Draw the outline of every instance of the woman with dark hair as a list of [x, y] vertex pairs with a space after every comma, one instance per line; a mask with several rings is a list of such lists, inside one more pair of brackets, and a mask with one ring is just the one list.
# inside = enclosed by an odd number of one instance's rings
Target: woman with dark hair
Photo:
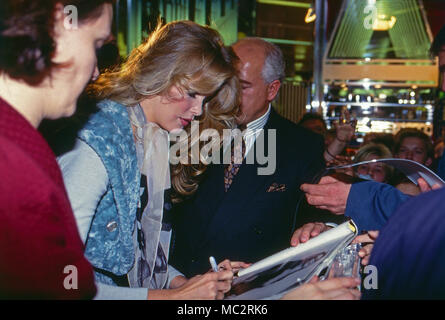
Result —
[[[77, 98], [91, 79], [98, 76], [95, 52], [109, 36], [112, 17], [112, 0], [95, 1], [85, 0], [1, 0], [0, 5], [0, 209], [0, 298], [84, 299], [93, 297], [96, 291], [92, 267], [84, 257], [84, 250], [64, 186], [62, 176], [53, 154], [48, 145], [36, 129], [44, 118], [54, 119], [72, 115], [75, 110]], [[69, 4], [71, 11], [65, 9]]]

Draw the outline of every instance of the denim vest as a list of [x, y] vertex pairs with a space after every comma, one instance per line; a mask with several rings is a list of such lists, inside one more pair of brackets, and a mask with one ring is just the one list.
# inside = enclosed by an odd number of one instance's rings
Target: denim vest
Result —
[[132, 129], [126, 107], [113, 101], [105, 100], [98, 104], [99, 111], [91, 116], [86, 124], [79, 133], [79, 138], [89, 145], [100, 157], [106, 169], [109, 180], [108, 188], [98, 205], [89, 233], [86, 245], [85, 255], [95, 268], [97, 281], [108, 284], [116, 285], [109, 273], [119, 276], [127, 274], [132, 267], [135, 259], [133, 236], [135, 224], [135, 219], [139, 198], [140, 173], [138, 166], [135, 146]]

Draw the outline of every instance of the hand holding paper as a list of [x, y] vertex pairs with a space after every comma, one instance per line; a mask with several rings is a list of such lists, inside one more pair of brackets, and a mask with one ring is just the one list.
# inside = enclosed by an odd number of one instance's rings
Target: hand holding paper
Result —
[[365, 266], [369, 263], [370, 256], [374, 245], [374, 243], [377, 238], [379, 234], [379, 231], [369, 231], [366, 233], [358, 236], [351, 242], [354, 243], [362, 243], [362, 247], [359, 253], [359, 255], [362, 259], [361, 264]]
[[417, 180], [418, 186], [420, 189], [422, 193], [427, 192], [432, 190], [436, 190], [442, 187], [437, 183], [432, 186], [430, 186], [424, 178], [418, 178]]
[[308, 223], [304, 225], [293, 233], [291, 240], [291, 246], [296, 246], [301, 243], [303, 243], [307, 241], [311, 238], [318, 236], [321, 233], [329, 229], [331, 227], [329, 227], [323, 223], [319, 222], [316, 222], [312, 223]]
[[314, 277], [310, 282], [299, 287], [293, 290], [282, 297], [282, 300], [359, 300], [362, 294], [356, 289], [352, 289], [360, 285], [360, 279], [346, 277], [340, 278], [335, 278], [323, 281], [318, 281], [318, 277]]

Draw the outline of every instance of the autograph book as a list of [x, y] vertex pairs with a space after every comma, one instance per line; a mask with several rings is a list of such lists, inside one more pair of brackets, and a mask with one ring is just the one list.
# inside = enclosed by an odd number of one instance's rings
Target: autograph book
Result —
[[302, 284], [309, 282], [314, 275], [327, 274], [330, 266], [336, 254], [345, 248], [354, 238], [357, 234], [357, 228], [353, 221], [350, 220], [336, 227], [322, 233], [318, 236], [313, 238], [295, 247], [291, 247], [277, 253], [257, 262], [246, 268], [239, 271], [237, 276], [232, 283], [232, 289], [226, 297], [226, 299], [241, 299], [245, 300], [268, 299], [278, 299], [287, 292]]

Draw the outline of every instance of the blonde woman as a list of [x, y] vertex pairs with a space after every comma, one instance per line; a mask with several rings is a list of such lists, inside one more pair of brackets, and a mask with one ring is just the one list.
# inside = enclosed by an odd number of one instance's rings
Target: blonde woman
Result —
[[187, 128], [192, 120], [199, 119], [201, 130], [211, 127], [220, 130], [233, 127], [239, 104], [239, 86], [234, 65], [236, 58], [223, 44], [217, 32], [189, 21], [179, 21], [157, 28], [146, 41], [133, 51], [126, 62], [117, 70], [103, 74], [90, 89], [102, 100], [98, 105], [99, 111], [92, 116], [80, 132], [74, 150], [58, 158], [82, 238], [86, 245], [86, 256], [95, 268], [98, 287], [98, 298], [140, 299], [207, 299], [222, 298], [229, 289], [233, 274], [227, 260], [225, 264], [228, 271], [208, 273], [188, 280], [167, 264], [171, 229], [168, 219], [168, 214], [171, 207], [169, 192], [170, 186], [177, 196], [185, 195], [193, 192], [197, 185], [197, 180], [204, 166], [177, 165], [170, 177], [169, 162], [169, 132]]
[[[354, 168], [354, 173], [360, 177], [369, 180], [373, 180], [378, 182], [387, 183], [390, 181], [393, 172], [393, 168], [383, 163], [377, 163], [369, 163], [360, 165]], [[377, 159], [392, 158], [392, 154], [388, 148], [382, 144], [369, 143], [361, 147], [358, 151], [354, 158], [354, 163], [355, 163]]]

